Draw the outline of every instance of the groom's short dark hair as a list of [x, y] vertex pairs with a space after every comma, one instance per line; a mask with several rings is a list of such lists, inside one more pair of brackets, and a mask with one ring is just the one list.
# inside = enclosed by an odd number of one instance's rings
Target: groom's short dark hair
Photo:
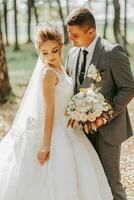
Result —
[[75, 25], [80, 26], [88, 25], [91, 28], [96, 28], [96, 24], [95, 19], [93, 15], [90, 11], [89, 9], [85, 8], [80, 8], [78, 9], [74, 9], [67, 18], [66, 20], [66, 24], [71, 26]]

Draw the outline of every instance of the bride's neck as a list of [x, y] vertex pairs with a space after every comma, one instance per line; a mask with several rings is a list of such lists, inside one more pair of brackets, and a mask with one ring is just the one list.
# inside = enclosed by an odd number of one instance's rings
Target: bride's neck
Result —
[[58, 66], [52, 66], [50, 65], [48, 66], [58, 71], [63, 71], [63, 66], [62, 65]]

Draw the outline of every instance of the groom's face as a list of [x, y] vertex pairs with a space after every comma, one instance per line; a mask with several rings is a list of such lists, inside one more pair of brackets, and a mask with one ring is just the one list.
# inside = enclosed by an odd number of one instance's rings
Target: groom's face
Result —
[[95, 29], [87, 27], [88, 26], [84, 27], [83, 27], [75, 25], [70, 26], [69, 24], [68, 29], [69, 38], [72, 44], [77, 47], [85, 47], [89, 46], [92, 41], [93, 38], [95, 34]]

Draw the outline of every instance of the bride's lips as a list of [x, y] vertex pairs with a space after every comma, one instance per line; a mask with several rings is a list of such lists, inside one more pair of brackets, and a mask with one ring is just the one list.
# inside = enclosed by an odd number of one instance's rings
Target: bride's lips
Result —
[[56, 59], [51, 59], [53, 60], [49, 60], [48, 64], [49, 62], [49, 64], [53, 63]]

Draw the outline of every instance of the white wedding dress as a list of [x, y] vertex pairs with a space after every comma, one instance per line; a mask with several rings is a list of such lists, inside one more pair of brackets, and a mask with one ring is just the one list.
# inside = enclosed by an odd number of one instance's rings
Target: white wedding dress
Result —
[[[67, 128], [67, 117], [64, 115], [65, 109], [73, 93], [73, 83], [70, 77], [63, 72], [59, 73], [56, 72], [60, 82], [56, 85], [55, 100], [55, 115], [52, 136], [50, 157], [46, 164], [42, 167], [37, 159], [37, 154], [42, 145], [43, 139], [44, 116], [43, 111], [43, 96], [39, 97], [40, 103], [40, 116], [37, 120], [29, 116], [23, 134], [19, 135], [19, 129], [11, 128], [10, 133], [7, 134], [0, 144], [0, 200], [112, 200], [112, 194], [100, 161], [92, 145], [82, 131], [75, 130], [71, 128]], [[30, 101], [29, 106], [30, 108]]]

